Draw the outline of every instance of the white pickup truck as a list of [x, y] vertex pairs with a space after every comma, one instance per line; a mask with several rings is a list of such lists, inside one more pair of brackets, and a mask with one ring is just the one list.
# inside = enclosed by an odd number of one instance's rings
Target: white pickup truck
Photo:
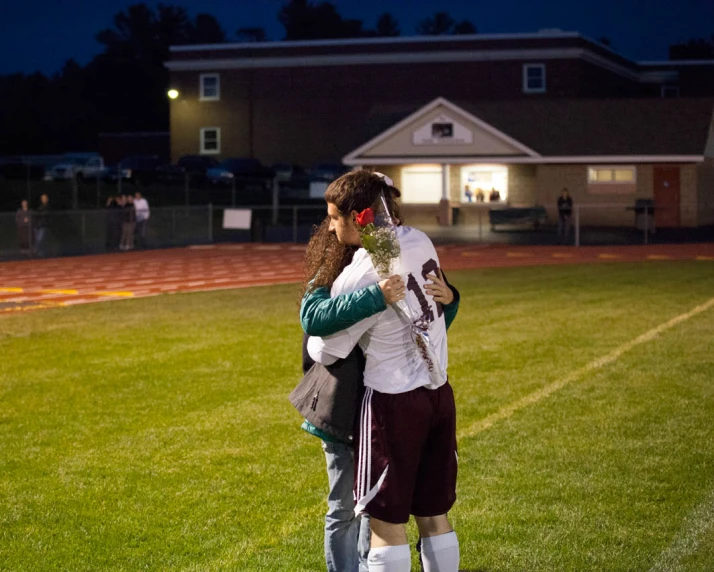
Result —
[[76, 154], [68, 154], [64, 156], [60, 163], [54, 165], [46, 174], [45, 179], [50, 180], [70, 180], [75, 178], [79, 180], [86, 179], [95, 179], [102, 176], [106, 171], [106, 167], [103, 159], [100, 155], [89, 153], [78, 153]]

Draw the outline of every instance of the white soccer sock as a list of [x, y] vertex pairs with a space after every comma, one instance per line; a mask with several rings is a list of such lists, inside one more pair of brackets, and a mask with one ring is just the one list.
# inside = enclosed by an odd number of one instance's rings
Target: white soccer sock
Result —
[[378, 547], [370, 549], [368, 560], [369, 572], [410, 572], [411, 564], [411, 558], [409, 544], [403, 545]]
[[459, 549], [459, 545], [456, 533], [452, 531], [448, 533], [431, 537], [423, 537], [421, 540], [421, 551], [424, 569], [424, 572], [458, 572], [460, 556]]

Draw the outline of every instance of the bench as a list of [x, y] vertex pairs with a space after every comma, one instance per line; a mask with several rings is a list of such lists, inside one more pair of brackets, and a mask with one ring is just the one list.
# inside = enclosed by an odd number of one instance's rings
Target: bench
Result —
[[515, 207], [495, 208], [489, 210], [489, 220], [492, 231], [496, 230], [495, 226], [504, 225], [513, 225], [517, 226], [532, 225], [534, 229], [537, 229], [548, 220], [546, 209], [542, 206], [535, 206], [533, 207]]

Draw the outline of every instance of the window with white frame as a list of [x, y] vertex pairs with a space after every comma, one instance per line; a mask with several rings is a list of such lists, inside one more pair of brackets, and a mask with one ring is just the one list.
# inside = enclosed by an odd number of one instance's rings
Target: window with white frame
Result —
[[200, 101], [215, 101], [220, 100], [220, 78], [219, 74], [200, 74]]
[[523, 64], [523, 93], [546, 93], [546, 69], [545, 64]]
[[216, 154], [220, 153], [220, 128], [216, 127], [207, 127], [205, 128], [201, 128], [200, 133], [200, 152], [203, 154]]
[[604, 166], [602, 167], [592, 167], [588, 168], [588, 183], [593, 184], [632, 184], [636, 183], [636, 168], [633, 166]]

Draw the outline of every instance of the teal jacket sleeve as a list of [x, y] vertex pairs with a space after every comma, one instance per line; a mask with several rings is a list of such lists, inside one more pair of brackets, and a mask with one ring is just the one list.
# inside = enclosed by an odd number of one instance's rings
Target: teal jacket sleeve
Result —
[[450, 284], [448, 284], [453, 293], [454, 297], [452, 303], [443, 306], [444, 312], [444, 316], [447, 330], [451, 325], [455, 318], [458, 312], [460, 301], [460, 294], [457, 289]]
[[446, 329], [448, 330], [455, 318], [458, 312], [460, 301], [460, 293], [448, 280], [442, 269], [442, 276], [446, 284], [452, 291], [454, 298], [452, 303], [443, 306]]
[[301, 324], [305, 332], [312, 336], [327, 336], [345, 329], [373, 315], [386, 309], [384, 298], [378, 284], [373, 284], [356, 291], [331, 298], [329, 289], [325, 287], [317, 288], [305, 294], [301, 302], [300, 315]]

